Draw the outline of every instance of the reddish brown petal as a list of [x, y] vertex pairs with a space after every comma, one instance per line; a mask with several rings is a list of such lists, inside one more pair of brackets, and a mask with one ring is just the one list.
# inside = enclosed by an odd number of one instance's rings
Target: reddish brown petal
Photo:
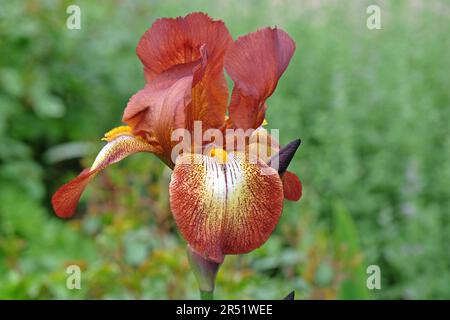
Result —
[[[133, 133], [147, 138], [153, 136], [154, 127], [156, 126], [160, 112], [168, 91], [181, 79], [190, 79], [192, 82], [192, 70], [195, 66], [195, 62], [191, 64], [188, 64], [176, 66], [158, 75], [152, 82], [147, 84], [144, 88], [131, 97], [124, 112], [123, 121], [125, 122], [133, 128]], [[190, 86], [186, 86], [186, 91], [190, 90]]]
[[170, 187], [170, 205], [177, 224], [183, 236], [196, 252], [207, 258], [216, 262], [221, 263], [225, 254], [240, 254], [249, 252], [261, 246], [268, 238], [273, 231], [281, 214], [283, 202], [282, 184], [277, 172], [262, 162], [252, 163], [246, 160], [243, 153], [229, 153], [225, 164], [219, 164], [215, 158], [201, 155], [184, 154], [177, 159], [177, 163], [173, 172]]
[[69, 218], [75, 213], [76, 207], [83, 191], [92, 178], [97, 172], [97, 170], [90, 171], [90, 169], [88, 168], [82, 171], [79, 175], [68, 183], [59, 188], [53, 196], [52, 199], [52, 205], [55, 212], [59, 217], [64, 218]]
[[[203, 120], [203, 130], [213, 127], [218, 127], [223, 123], [228, 99], [228, 88], [223, 72], [223, 61], [225, 52], [233, 40], [223, 22], [213, 20], [204, 13], [193, 13], [183, 17], [179, 17], [175, 19], [163, 19], [157, 20], [141, 39], [137, 47], [137, 53], [143, 64], [147, 81], [151, 83], [157, 79], [159, 75], [177, 66], [190, 65], [190, 74], [193, 78], [191, 97], [193, 102], [186, 108], [186, 127], [192, 131], [194, 120]], [[147, 114], [146, 117], [140, 117], [143, 122], [152, 116]]]
[[228, 85], [223, 70], [223, 63], [224, 53], [226, 49], [231, 42], [231, 37], [228, 37], [229, 42], [223, 43], [223, 51], [220, 52], [220, 55], [212, 56], [209, 54], [208, 47], [205, 47], [205, 55], [201, 69], [196, 70], [194, 77], [194, 85], [192, 89], [192, 104], [188, 107], [187, 114], [186, 128], [192, 132], [194, 121], [200, 120], [204, 131], [210, 128], [219, 128], [224, 124], [228, 99]]
[[99, 172], [108, 166], [121, 160], [127, 156], [137, 152], [153, 152], [157, 151], [154, 146], [150, 145], [140, 138], [129, 135], [122, 135], [117, 137], [104, 146], [98, 155], [91, 168], [83, 170], [80, 175], [58, 189], [52, 197], [52, 204], [55, 212], [59, 217], [68, 218], [72, 216], [75, 212], [76, 207], [80, 197], [85, 188], [92, 178]]
[[291, 201], [299, 201], [302, 195], [302, 185], [299, 179], [294, 173], [287, 171], [283, 174], [282, 179], [284, 195], [284, 198]]
[[151, 83], [146, 86], [131, 98], [124, 112], [123, 121], [133, 128], [133, 133], [144, 138], [150, 142], [155, 141], [162, 147], [162, 154], [158, 154], [166, 164], [173, 168], [173, 163], [171, 159], [171, 151], [173, 146], [176, 142], [171, 142], [171, 134], [173, 130], [185, 127], [185, 108], [191, 103], [192, 72], [191, 72], [192, 66], [184, 65], [177, 66], [157, 76]]
[[278, 81], [285, 70], [295, 50], [295, 43], [286, 32], [280, 29], [266, 28], [239, 38], [234, 43], [226, 53], [225, 62], [225, 66], [226, 70], [235, 83], [229, 108], [229, 113], [230, 119], [235, 127], [246, 129], [259, 127], [263, 120], [266, 107], [264, 103], [267, 98], [271, 96], [275, 89]]
[[[268, 163], [271, 157], [277, 154], [280, 150], [280, 146], [275, 138], [268, 133], [268, 131], [263, 128], [259, 128], [255, 130], [250, 139], [250, 143], [248, 147], [248, 152], [252, 155], [257, 157], [263, 161], [263, 162]], [[302, 185], [298, 177], [292, 172], [287, 171], [282, 174], [283, 189], [284, 193], [284, 199], [292, 201], [297, 201], [301, 198], [302, 194]]]
[[184, 17], [158, 19], [145, 33], [140, 40], [136, 50], [138, 56], [145, 67], [147, 81], [150, 81], [159, 74], [177, 65], [195, 62], [200, 60], [201, 54], [200, 49], [204, 44], [209, 61], [213, 61], [217, 59], [222, 59], [225, 52], [232, 39], [227, 29], [222, 21], [214, 21], [210, 17], [203, 13], [192, 13]]

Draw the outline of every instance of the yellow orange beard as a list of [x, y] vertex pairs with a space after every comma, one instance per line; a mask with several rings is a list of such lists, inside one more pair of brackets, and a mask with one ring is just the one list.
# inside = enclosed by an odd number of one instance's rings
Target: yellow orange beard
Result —
[[132, 135], [132, 128], [129, 126], [118, 126], [120, 127], [116, 127], [107, 132], [102, 139], [102, 140], [110, 142], [111, 141], [117, 137], [123, 135]]
[[224, 150], [220, 148], [213, 148], [210, 152], [210, 156], [214, 158], [219, 164], [225, 164], [227, 161], [227, 152]]

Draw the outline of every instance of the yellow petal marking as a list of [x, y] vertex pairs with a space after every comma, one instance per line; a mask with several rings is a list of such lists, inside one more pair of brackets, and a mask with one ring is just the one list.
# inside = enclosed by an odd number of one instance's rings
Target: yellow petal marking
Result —
[[210, 156], [216, 159], [216, 161], [220, 164], [225, 164], [227, 161], [227, 152], [224, 150], [220, 148], [212, 148], [210, 152]]
[[129, 126], [121, 126], [114, 128], [107, 132], [102, 139], [102, 140], [110, 142], [118, 136], [121, 135], [128, 135], [132, 136], [132, 128]]

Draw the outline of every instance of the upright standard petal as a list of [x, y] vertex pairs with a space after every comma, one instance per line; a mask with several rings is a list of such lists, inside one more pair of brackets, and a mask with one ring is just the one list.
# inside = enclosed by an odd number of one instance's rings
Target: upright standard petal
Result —
[[121, 160], [127, 156], [137, 152], [158, 152], [157, 147], [151, 145], [139, 137], [135, 137], [125, 130], [113, 138], [109, 139], [107, 135], [106, 139], [110, 142], [105, 145], [97, 156], [91, 168], [85, 169], [75, 178], [58, 189], [52, 197], [52, 205], [56, 214], [60, 217], [65, 218], [71, 217], [75, 212], [76, 207], [82, 193], [87, 185], [95, 175], [108, 166]]
[[147, 141], [156, 143], [161, 147], [162, 151], [158, 156], [170, 167], [174, 166], [171, 156], [172, 148], [177, 142], [171, 139], [172, 132], [176, 129], [185, 127], [185, 110], [191, 101], [192, 73], [192, 67], [188, 65], [179, 65], [159, 75], [131, 98], [124, 112], [123, 121], [133, 128], [133, 134], [143, 137]]
[[195, 251], [205, 257], [221, 264], [225, 254], [240, 254], [249, 252], [261, 246], [268, 238], [273, 231], [280, 217], [283, 204], [283, 194], [282, 183], [277, 172], [261, 161], [250, 161], [244, 153], [239, 152], [228, 154], [226, 162], [222, 164], [212, 157], [201, 155], [185, 154], [179, 157], [172, 175], [170, 186], [170, 205], [177, 224], [183, 236]]
[[159, 74], [177, 65], [191, 63], [200, 60], [202, 53], [199, 49], [204, 45], [211, 62], [223, 59], [224, 54], [228, 46], [232, 41], [231, 37], [223, 22], [214, 20], [204, 13], [197, 12], [189, 14], [184, 17], [157, 19], [141, 38], [136, 49], [137, 54], [144, 66], [146, 78], [149, 82]]
[[279, 79], [287, 67], [290, 60], [295, 50], [295, 43], [286, 32], [280, 29], [265, 28], [237, 39], [227, 52], [225, 59], [225, 66], [226, 70], [235, 84], [232, 94], [229, 109], [229, 115], [231, 124], [235, 127], [244, 129], [253, 128], [257, 128], [262, 124], [267, 106], [265, 104], [266, 99], [271, 96], [275, 89]]
[[[136, 49], [138, 55], [144, 66], [144, 71], [147, 81], [152, 84], [161, 74], [182, 66], [188, 66], [189, 74], [192, 78], [191, 87], [187, 89], [191, 98], [185, 109], [186, 116], [185, 127], [192, 131], [194, 121], [199, 120], [203, 121], [203, 130], [220, 127], [224, 121], [228, 96], [228, 90], [223, 71], [223, 63], [225, 52], [233, 40], [223, 22], [213, 20], [204, 13], [193, 13], [183, 17], [179, 17], [175, 19], [166, 18], [157, 20], [152, 26], [142, 37]], [[144, 122], [153, 115], [143, 115]]]

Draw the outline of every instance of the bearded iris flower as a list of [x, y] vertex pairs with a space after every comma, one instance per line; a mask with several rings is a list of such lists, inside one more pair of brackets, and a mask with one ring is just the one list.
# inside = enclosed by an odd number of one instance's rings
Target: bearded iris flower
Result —
[[[265, 119], [266, 101], [273, 93], [295, 50], [295, 43], [287, 33], [277, 28], [265, 28], [233, 40], [223, 22], [213, 20], [204, 13], [192, 13], [185, 17], [158, 19], [140, 39], [136, 52], [142, 63], [146, 82], [145, 87], [132, 96], [125, 109], [122, 120], [127, 125], [116, 128], [105, 134], [106, 144], [100, 152], [91, 167], [82, 171], [76, 178], [61, 187], [52, 197], [52, 205], [57, 215], [63, 218], [71, 217], [74, 213], [81, 194], [87, 185], [99, 172], [129, 155], [139, 152], [153, 153], [173, 170], [169, 189], [171, 209], [178, 227], [195, 255], [217, 264], [223, 263], [224, 255], [246, 253], [260, 247], [272, 233], [281, 215], [284, 198], [297, 201], [301, 195], [301, 184], [296, 175], [285, 170], [299, 144], [296, 140], [289, 148], [281, 148], [262, 126]], [[220, 144], [209, 142], [174, 157], [172, 152], [177, 143], [171, 136], [174, 131], [181, 128], [193, 134], [195, 121], [201, 121], [203, 132], [213, 128], [225, 134], [225, 141]], [[255, 129], [251, 137], [269, 138], [268, 153], [263, 154], [257, 150], [263, 145], [258, 139], [246, 139], [243, 147], [236, 147], [235, 136], [226, 134], [231, 129]], [[230, 101], [224, 69], [234, 82]], [[273, 168], [270, 163], [277, 155], [281, 160], [283, 168]], [[257, 156], [252, 162], [247, 155], [255, 151]], [[206, 145], [209, 151], [205, 153]]]

